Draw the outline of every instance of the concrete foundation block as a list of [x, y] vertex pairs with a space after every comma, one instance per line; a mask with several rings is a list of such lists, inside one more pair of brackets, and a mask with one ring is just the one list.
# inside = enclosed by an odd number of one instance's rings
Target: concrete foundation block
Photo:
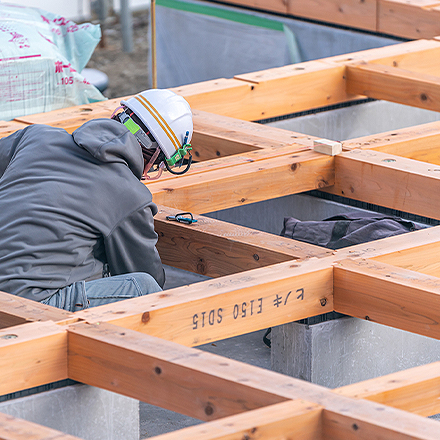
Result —
[[4, 413], [64, 432], [78, 437], [85, 440], [139, 440], [139, 401], [112, 392], [81, 384], [76, 384], [61, 388], [6, 401], [0, 403], [0, 412]]
[[440, 360], [440, 341], [371, 322], [349, 317], [344, 317], [311, 325], [292, 323], [272, 328], [271, 337], [271, 364], [272, 370], [330, 388], [334, 388], [377, 377]]

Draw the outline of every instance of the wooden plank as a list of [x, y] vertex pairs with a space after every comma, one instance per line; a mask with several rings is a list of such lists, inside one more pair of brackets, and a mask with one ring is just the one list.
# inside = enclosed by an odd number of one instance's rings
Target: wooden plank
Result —
[[237, 111], [229, 115], [238, 118], [248, 120], [259, 120], [331, 105], [359, 98], [359, 96], [347, 94], [344, 79], [345, 70], [344, 66], [321, 61], [311, 61], [235, 76], [235, 78], [253, 84], [254, 88], [253, 92]]
[[[415, 248], [415, 255], [419, 247], [429, 246], [440, 241], [440, 226], [436, 226], [390, 237], [344, 248], [334, 252], [334, 261], [337, 261], [350, 258], [355, 258], [381, 259], [381, 255], [385, 257], [391, 254], [397, 255], [401, 252], [410, 251]], [[389, 260], [390, 264], [399, 263], [395, 258]]]
[[0, 413], [0, 440], [81, 440], [77, 437], [65, 434], [59, 431], [36, 424], [25, 420], [13, 417], [13, 416]]
[[383, 133], [371, 135], [343, 142], [344, 151], [358, 148], [363, 149], [377, 150], [382, 152], [425, 162], [432, 164], [440, 165], [440, 122], [437, 121], [429, 123], [390, 131]]
[[172, 89], [186, 98], [193, 109], [201, 110], [248, 121], [254, 121], [343, 102], [357, 98], [346, 94], [344, 76], [345, 66], [319, 61], [311, 61], [235, 76], [233, 80], [219, 80], [199, 83]]
[[300, 0], [288, 0], [288, 14], [326, 22], [336, 24], [364, 29], [372, 31], [376, 31], [376, 0], [367, 0], [363, 1], [357, 0], [344, 0], [343, 2], [335, 0], [309, 0], [305, 2]]
[[[342, 439], [347, 440], [369, 439], [386, 440], [413, 440], [420, 439], [433, 440], [438, 439], [438, 426], [435, 426], [438, 422], [409, 414], [407, 420], [404, 413], [399, 422], [383, 420], [379, 422], [362, 416], [354, 417], [343, 412], [336, 412], [329, 410], [323, 410], [323, 437], [327, 440], [338, 440]], [[420, 419], [415, 421], [413, 417]], [[424, 422], [427, 422], [424, 427]]]
[[230, 337], [332, 311], [332, 291], [333, 287], [331, 261], [323, 259], [298, 262], [289, 262], [232, 275], [137, 298], [81, 311], [74, 315], [89, 322], [109, 322], [119, 326], [190, 346], [200, 345], [209, 342]]
[[361, 63], [354, 65], [348, 65], [346, 74], [347, 82], [347, 92], [353, 94], [358, 94], [367, 96], [371, 98], [380, 99], [435, 111], [440, 111], [440, 77], [421, 73], [408, 71], [400, 68], [376, 64]]
[[72, 313], [53, 307], [42, 304], [38, 302], [23, 298], [0, 291], [0, 329], [35, 321], [51, 321], [64, 323], [68, 320], [73, 319]]
[[335, 393], [349, 397], [360, 399], [366, 399], [377, 402], [426, 417], [440, 413], [440, 362], [435, 362], [430, 364], [424, 365], [372, 379], [349, 385], [333, 390]]
[[15, 121], [0, 121], [0, 139], [4, 137], [6, 137], [18, 130], [26, 127], [28, 124], [23, 123]]
[[193, 150], [194, 160], [201, 161], [241, 153], [263, 148], [283, 147], [291, 145], [304, 145], [304, 149], [312, 146], [313, 141], [313, 137], [298, 133], [254, 123], [209, 113], [198, 110], [193, 110], [194, 133], [191, 143]]
[[123, 97], [114, 99], [76, 106], [30, 115], [15, 118], [15, 121], [27, 124], [44, 124], [56, 127], [63, 128], [70, 133], [89, 120], [99, 118], [108, 118], [116, 108], [120, 105], [120, 101], [129, 97]]
[[438, 9], [440, 2], [433, 0], [413, 0], [409, 1], [397, 0], [378, 0], [378, 6], [377, 31], [383, 33], [412, 39], [431, 38], [440, 35], [440, 9]]
[[154, 437], [154, 440], [220, 440], [253, 439], [257, 435], [259, 439], [284, 440], [288, 438], [299, 438], [303, 440], [312, 440], [321, 439], [322, 433], [322, 425], [321, 421], [322, 407], [318, 405], [300, 400], [291, 400], [284, 402], [249, 411], [236, 415], [179, 430]]
[[231, 78], [232, 79], [219, 78], [219, 79], [207, 81], [186, 85], [169, 89], [185, 98], [193, 109], [201, 110], [225, 116], [236, 117], [240, 119], [247, 119], [236, 115], [242, 115], [241, 107], [245, 105], [250, 95], [254, 93], [254, 85], [246, 82]]
[[307, 151], [291, 155], [282, 156], [236, 166], [228, 170], [214, 170], [207, 173], [181, 176], [170, 185], [167, 181], [147, 183], [155, 203], [186, 211], [195, 212], [199, 214], [246, 204], [329, 186], [334, 183], [334, 162], [335, 158], [317, 153]]
[[[411, 438], [434, 440], [438, 438], [438, 422], [366, 400], [357, 400], [338, 395], [320, 386], [228, 359], [224, 359], [210, 353], [187, 348], [129, 330], [123, 330], [105, 323], [97, 324], [77, 324], [69, 328], [69, 378], [123, 394], [186, 414], [201, 420], [212, 420], [292, 399], [301, 399], [325, 407], [324, 432], [323, 438], [382, 439], [401, 440]], [[356, 431], [354, 436], [347, 435], [347, 428]], [[354, 425], [362, 427], [357, 430]]]
[[61, 380], [67, 379], [67, 334], [64, 328], [48, 321], [30, 323], [0, 330], [0, 370], [3, 378], [8, 379], [0, 381], [0, 395], [7, 394]]
[[238, 379], [242, 367], [239, 363], [197, 350], [191, 349], [157, 338], [145, 335], [105, 323], [98, 324], [78, 324], [69, 328], [69, 378], [121, 394], [202, 420], [212, 420], [287, 400], [274, 393], [251, 388], [246, 382], [247, 374], [241, 375], [241, 381], [234, 381], [233, 390], [229, 382], [218, 376], [219, 369], [229, 371], [235, 367], [234, 376]]
[[424, 40], [419, 40], [376, 48], [322, 59], [321, 61], [343, 65], [350, 64], [362, 61], [379, 64], [425, 74], [437, 76], [440, 68], [440, 42], [433, 40]]
[[430, 164], [370, 150], [354, 150], [335, 156], [336, 177], [334, 186], [322, 190], [338, 195], [382, 206], [431, 218], [440, 219], [440, 208], [437, 203], [437, 198], [432, 196], [440, 191], [440, 174], [438, 167], [434, 167]]
[[376, 261], [397, 266], [409, 270], [418, 272], [435, 277], [440, 277], [440, 258], [438, 250], [440, 244], [439, 242], [435, 242], [426, 245], [404, 249], [394, 252], [373, 258]]
[[163, 263], [175, 267], [212, 277], [217, 277], [227, 275], [294, 259], [300, 259], [330, 255], [331, 251], [323, 248], [283, 237], [278, 237], [274, 235], [209, 218], [195, 215], [197, 222], [190, 225], [167, 220], [167, 216], [177, 214], [178, 210], [160, 206], [155, 218], [155, 229], [159, 237], [157, 247]]
[[346, 260], [336, 263], [334, 269], [334, 307], [335, 311], [433, 338], [440, 339], [440, 326], [438, 309], [440, 309], [440, 283], [437, 277], [433, 277], [375, 261], [362, 259], [360, 260]]
[[268, 11], [281, 13], [283, 14], [287, 14], [287, 9], [288, 1], [284, 0], [230, 0], [225, 3], [232, 4], [264, 10]]

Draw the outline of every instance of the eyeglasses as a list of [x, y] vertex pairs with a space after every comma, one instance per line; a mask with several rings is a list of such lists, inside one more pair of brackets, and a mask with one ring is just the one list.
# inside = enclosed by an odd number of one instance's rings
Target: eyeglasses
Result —
[[197, 222], [197, 220], [193, 218], [193, 217], [192, 213], [188, 212], [183, 212], [185, 213], [179, 213], [175, 215], [166, 216], [166, 219], [169, 220], [176, 221], [181, 223], [190, 224]]

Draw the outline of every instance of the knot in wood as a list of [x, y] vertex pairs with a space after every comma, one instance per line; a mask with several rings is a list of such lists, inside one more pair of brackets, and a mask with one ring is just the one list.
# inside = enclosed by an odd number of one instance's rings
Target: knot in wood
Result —
[[150, 320], [150, 315], [148, 311], [142, 314], [142, 322], [144, 323], [148, 323]]

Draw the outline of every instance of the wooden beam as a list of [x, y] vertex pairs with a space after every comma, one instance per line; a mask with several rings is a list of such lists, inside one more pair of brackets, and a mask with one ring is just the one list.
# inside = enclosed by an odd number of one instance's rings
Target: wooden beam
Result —
[[49, 321], [47, 322], [35, 322], [0, 330], [0, 370], [3, 378], [8, 379], [0, 381], [0, 395], [7, 394], [61, 380], [67, 379], [67, 334], [64, 328]]
[[0, 329], [35, 321], [51, 321], [65, 323], [73, 318], [72, 313], [53, 307], [42, 304], [38, 302], [23, 298], [0, 291]]
[[202, 174], [181, 176], [170, 185], [167, 181], [152, 183], [148, 183], [148, 187], [153, 195], [153, 201], [158, 204], [186, 211], [195, 212], [199, 214], [246, 204], [329, 186], [334, 183], [334, 162], [335, 158], [309, 151], [289, 155], [280, 155], [279, 157], [238, 165], [228, 170], [215, 170]]
[[155, 218], [155, 229], [159, 237], [157, 247], [163, 263], [175, 267], [212, 277], [218, 277], [294, 259], [301, 259], [315, 257], [319, 258], [331, 254], [329, 250], [316, 246], [283, 237], [278, 237], [270, 234], [202, 216], [194, 215], [197, 222], [190, 225], [167, 220], [167, 216], [177, 214], [178, 210], [160, 206]]
[[345, 66], [319, 61], [311, 61], [235, 76], [233, 81], [247, 88], [236, 91], [226, 86], [221, 94], [222, 83], [210, 82], [178, 87], [173, 90], [186, 98], [193, 109], [201, 110], [248, 121], [254, 121], [330, 105], [351, 100], [358, 98], [358, 96], [347, 95], [344, 78]]
[[[373, 438], [379, 440], [407, 440], [426, 439], [435, 440], [438, 436], [438, 422], [433, 420], [425, 419], [404, 412], [399, 421], [395, 420], [388, 421], [384, 419], [379, 422], [375, 419], [366, 417], [362, 415], [354, 417], [343, 412], [335, 412], [331, 410], [323, 410], [323, 437], [327, 440], [333, 440], [348, 439], [352, 440], [363, 439], [367, 440]], [[429, 423], [423, 426], [424, 419]], [[408, 414], [408, 419], [405, 418], [405, 414]], [[381, 409], [377, 408], [378, 412]]]
[[440, 2], [433, 0], [418, 0], [414, 1], [394, 0], [378, 0], [378, 9], [377, 32], [414, 39], [428, 38], [432, 38], [440, 34]]
[[363, 259], [359, 260], [344, 260], [334, 265], [334, 310], [338, 312], [430, 337], [440, 339], [440, 321], [438, 312], [440, 308], [440, 284], [438, 278], [403, 269], [383, 263]]
[[440, 208], [434, 195], [440, 191], [440, 173], [439, 168], [430, 164], [370, 150], [353, 150], [335, 156], [336, 177], [334, 186], [322, 190], [357, 200], [382, 206], [431, 218], [440, 219]]
[[395, 155], [433, 164], [440, 165], [440, 121], [436, 121], [430, 123], [399, 129], [349, 140], [343, 142], [343, 150], [364, 149], [380, 151], [384, 153]]
[[435, 242], [428, 244], [401, 250], [373, 258], [376, 261], [409, 270], [422, 273], [434, 277], [440, 277], [440, 257], [438, 251], [440, 243], [438, 242]]
[[0, 413], [0, 440], [81, 440], [77, 437], [65, 434], [59, 431], [36, 424], [25, 420], [13, 417], [13, 416]]
[[366, 399], [426, 417], [440, 413], [440, 362], [435, 362], [376, 378], [345, 386], [334, 390], [335, 393], [353, 398], [362, 399]]
[[288, 0], [288, 14], [301, 17], [347, 26], [359, 28], [372, 31], [376, 31], [376, 0], [371, 0], [360, 1], [358, 0], [347, 0], [343, 2], [335, 0], [309, 0], [306, 2], [299, 0]]
[[76, 317], [92, 322], [109, 322], [119, 326], [156, 336], [190, 346], [199, 345], [212, 341], [230, 337], [332, 311], [332, 291], [333, 287], [331, 261], [310, 259], [302, 262], [288, 262], [226, 277], [168, 290], [163, 292], [81, 311], [74, 313]]
[[245, 105], [250, 95], [254, 93], [255, 87], [250, 83], [232, 78], [230, 79], [221, 78], [217, 79], [181, 86], [169, 89], [182, 96], [189, 102], [192, 109], [201, 110], [225, 116], [237, 117], [240, 119], [247, 119], [242, 117], [238, 117], [237, 114], [244, 114], [240, 109], [242, 105]]
[[239, 414], [172, 432], [154, 437], [154, 440], [218, 440], [253, 439], [257, 435], [259, 439], [284, 440], [288, 438], [299, 438], [303, 440], [318, 440], [322, 438], [322, 406], [300, 400], [290, 400], [284, 402], [249, 411]]
[[199, 110], [193, 110], [194, 132], [191, 144], [193, 148], [194, 159], [198, 161], [203, 161], [220, 157], [238, 154], [262, 148], [277, 148], [291, 145], [304, 146], [298, 149], [306, 149], [312, 146], [314, 137], [277, 128], [240, 120], [228, 117], [213, 114]]
[[129, 330], [125, 330], [103, 323], [94, 325], [82, 323], [69, 327], [69, 377], [76, 380], [133, 397], [204, 420], [213, 420], [288, 400], [301, 399], [324, 407], [324, 438], [389, 439], [398, 440], [409, 439], [438, 439], [438, 422], [411, 414], [373, 402], [351, 399], [336, 394], [320, 386], [231, 360], [226, 360], [213, 354], [183, 347]]
[[6, 137], [18, 130], [26, 127], [28, 124], [23, 123], [15, 121], [0, 121], [0, 139], [4, 137]]
[[370, 63], [362, 63], [354, 65], [347, 65], [347, 93], [364, 95], [372, 98], [379, 99], [436, 111], [440, 111], [440, 77], [421, 73], [417, 73], [398, 68]]
[[[247, 383], [248, 374], [240, 375], [240, 371], [246, 371], [245, 365], [204, 352], [188, 348], [157, 338], [101, 322], [97, 324], [78, 324], [70, 327], [68, 341], [69, 378], [118, 393], [202, 420], [212, 420], [287, 400], [274, 392], [252, 389]], [[219, 369], [231, 372], [238, 379], [241, 375], [241, 381], [231, 382], [217, 375]]]
[[99, 118], [108, 118], [116, 108], [120, 105], [120, 101], [129, 97], [122, 97], [119, 98], [66, 108], [30, 115], [15, 118], [15, 121], [27, 124], [44, 124], [64, 129], [70, 133], [82, 125], [89, 120]]
[[349, 65], [360, 62], [374, 63], [407, 70], [413, 72], [437, 76], [439, 71], [440, 63], [440, 42], [433, 40], [425, 40], [421, 39], [404, 43], [397, 44], [346, 54], [339, 55], [323, 59], [321, 61], [343, 65]]
[[233, 4], [271, 11], [272, 12], [277, 12], [287, 14], [287, 9], [288, 1], [282, 0], [230, 0], [224, 3]]

